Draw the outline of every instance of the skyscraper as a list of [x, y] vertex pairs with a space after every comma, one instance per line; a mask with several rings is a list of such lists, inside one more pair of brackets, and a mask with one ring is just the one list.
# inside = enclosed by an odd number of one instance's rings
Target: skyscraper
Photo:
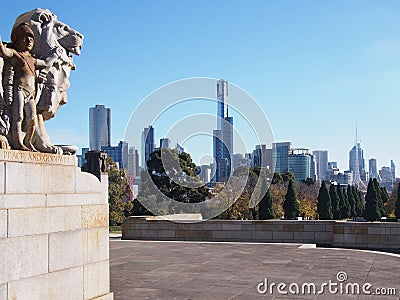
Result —
[[378, 180], [377, 163], [377, 159], [372, 158], [370, 159], [369, 160], [369, 174], [370, 178], [377, 178]]
[[290, 149], [288, 157], [289, 168], [289, 172], [293, 173], [296, 181], [303, 181], [308, 178], [312, 178], [311, 173], [311, 166], [313, 157], [309, 154], [308, 149], [300, 148], [295, 149]]
[[94, 107], [89, 108], [89, 146], [90, 150], [101, 150], [101, 147], [106, 146], [104, 147], [109, 147], [111, 143], [111, 110], [103, 105], [97, 105]]
[[118, 145], [119, 146], [103, 146], [102, 145], [101, 150], [107, 152], [108, 156], [112, 158], [114, 162], [118, 163], [119, 167], [119, 168], [123, 168], [127, 169], [128, 167], [128, 143], [123, 141], [120, 141]]
[[357, 185], [359, 180], [361, 180], [365, 181], [366, 172], [365, 171], [365, 163], [363, 154], [363, 150], [361, 147], [360, 143], [356, 143], [353, 147], [349, 152], [349, 169], [354, 175], [353, 179], [355, 180], [354, 184]]
[[396, 167], [393, 160], [391, 160], [391, 168], [392, 182], [395, 182], [396, 178], [395, 172], [396, 168]]
[[311, 154], [310, 155], [310, 178], [316, 181], [318, 178], [317, 179], [316, 167], [316, 163], [315, 156]]
[[232, 171], [233, 151], [233, 118], [229, 116], [228, 107], [228, 81], [220, 80], [217, 83], [217, 129], [213, 131], [213, 148], [215, 164], [215, 169], [214, 171], [215, 175], [213, 179], [214, 182], [223, 182], [228, 179]]
[[272, 148], [273, 156], [274, 172], [277, 172], [282, 174], [285, 173], [289, 172], [289, 151], [291, 147], [291, 142], [280, 142], [276, 143], [273, 143]]
[[150, 124], [149, 127], [144, 128], [143, 132], [142, 133], [142, 167], [147, 170], [147, 162], [150, 158], [150, 155], [155, 149], [154, 129]]
[[324, 150], [316, 150], [312, 152], [315, 158], [316, 166], [316, 171], [317, 179], [321, 182], [325, 180], [325, 181], [330, 179], [327, 177], [328, 161], [328, 151]]
[[272, 170], [273, 164], [273, 158], [272, 149], [268, 149], [265, 144], [260, 144], [262, 145], [256, 145], [256, 146], [252, 153], [252, 161], [251, 166], [254, 168], [267, 167]]
[[213, 154], [215, 162], [213, 171], [214, 175], [213, 181], [216, 182], [221, 182], [226, 170], [226, 162], [221, 158], [223, 157], [222, 150], [223, 146], [222, 139], [222, 130], [213, 130]]
[[140, 176], [139, 159], [139, 154], [137, 149], [134, 148], [136, 147], [129, 147], [128, 152], [128, 175], [133, 176], [133, 177]]
[[168, 138], [161, 138], [160, 141], [160, 149], [163, 148], [167, 148], [171, 149], [171, 140]]

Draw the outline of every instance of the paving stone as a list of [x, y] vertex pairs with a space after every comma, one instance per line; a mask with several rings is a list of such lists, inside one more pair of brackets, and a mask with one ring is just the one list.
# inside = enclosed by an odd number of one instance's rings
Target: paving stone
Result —
[[[278, 295], [276, 289], [274, 295], [262, 295], [257, 292], [257, 285], [265, 278], [274, 283], [313, 283], [319, 286], [330, 281], [337, 282], [337, 272], [346, 272], [348, 278], [347, 282], [362, 284], [369, 281], [375, 287], [395, 288], [398, 296], [400, 289], [400, 255], [358, 250], [318, 248], [299, 248], [300, 244], [288, 244], [184, 242], [128, 241], [114, 239], [110, 241], [111, 287], [115, 300], [146, 299], [299, 299], [336, 299], [345, 298], [325, 293], [321, 295]], [[345, 299], [373, 299], [355, 295], [346, 295]], [[398, 297], [385, 296], [385, 299], [398, 299]]]

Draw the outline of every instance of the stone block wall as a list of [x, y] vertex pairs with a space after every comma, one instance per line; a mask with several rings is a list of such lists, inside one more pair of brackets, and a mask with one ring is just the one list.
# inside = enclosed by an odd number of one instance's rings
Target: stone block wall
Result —
[[77, 165], [75, 156], [67, 156], [29, 152], [0, 150], [0, 299], [14, 300], [25, 299], [94, 299], [109, 300], [114, 298], [110, 291], [108, 213], [107, 176], [103, 177], [101, 182], [94, 176], [88, 173], [81, 172]]
[[358, 222], [332, 221], [303, 221], [287, 220], [245, 221], [211, 220], [195, 223], [181, 223], [142, 217], [130, 217], [124, 221], [122, 228], [122, 239], [156, 240], [199, 241], [242, 242], [289, 243], [310, 243], [323, 246], [400, 251], [400, 223]]

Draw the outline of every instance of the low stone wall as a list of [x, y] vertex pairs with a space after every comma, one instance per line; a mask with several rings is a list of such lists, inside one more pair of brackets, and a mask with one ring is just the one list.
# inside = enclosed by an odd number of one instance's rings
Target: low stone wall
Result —
[[16, 300], [21, 299], [87, 299], [110, 300], [114, 298], [110, 291], [108, 213], [107, 176], [100, 181], [93, 175], [81, 172], [76, 166], [76, 157], [29, 152], [0, 150], [0, 299]]
[[122, 239], [155, 240], [195, 241], [244, 242], [289, 243], [310, 243], [322, 246], [388, 250], [395, 251], [400, 250], [400, 223], [380, 223], [333, 221], [297, 221], [287, 220], [245, 221], [211, 220], [195, 223], [180, 223], [141, 217], [130, 217], [123, 222], [122, 229]]

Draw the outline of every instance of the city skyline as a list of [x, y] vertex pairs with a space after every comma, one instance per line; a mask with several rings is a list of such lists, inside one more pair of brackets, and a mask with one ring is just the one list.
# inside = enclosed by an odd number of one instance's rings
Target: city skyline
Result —
[[[328, 150], [318, 150], [294, 147], [291, 142], [274, 142], [271, 148], [267, 148], [265, 144], [254, 145], [254, 149], [250, 152], [243, 153], [239, 152], [232, 155], [232, 164], [233, 170], [240, 166], [250, 166], [254, 168], [265, 166], [269, 167], [274, 165], [274, 172], [283, 174], [288, 172], [292, 173], [297, 181], [303, 181], [309, 178], [320, 181], [336, 181], [342, 184], [354, 184], [358, 186], [356, 179], [361, 180], [363, 189], [368, 182], [369, 178], [376, 178], [386, 185], [387, 175], [389, 171], [391, 180], [395, 181], [396, 177], [395, 172], [396, 166], [393, 160], [390, 161], [390, 166], [383, 166], [378, 170], [375, 158], [370, 158], [367, 165], [363, 156], [364, 151], [361, 147], [360, 143], [356, 143], [348, 153], [348, 164], [347, 168], [338, 168], [337, 161], [331, 160], [328, 161]], [[169, 137], [160, 138], [160, 144], [158, 148], [154, 143], [154, 149], [167, 148], [173, 149]], [[211, 170], [215, 167], [216, 177], [218, 177], [218, 166], [216, 167], [211, 163], [203, 163], [196, 161], [192, 158], [198, 167], [205, 167]], [[214, 134], [213, 147], [222, 142], [215, 143], [215, 138], [221, 138], [220, 130], [214, 130]], [[154, 138], [155, 129], [152, 125], [148, 128], [144, 128], [144, 132], [148, 131], [150, 127]], [[162, 146], [165, 140], [167, 140], [167, 146]], [[354, 159], [357, 153], [359, 159]], [[393, 183], [388, 183], [389, 188]], [[355, 171], [353, 170], [358, 170], [359, 175]], [[201, 176], [205, 176], [202, 171]], [[145, 156], [141, 155], [144, 160]], [[356, 168], [357, 164], [360, 167]]]
[[[123, 139], [125, 128], [130, 116], [142, 99], [154, 90], [170, 82], [186, 78], [203, 76], [215, 78], [224, 78], [248, 91], [260, 104], [269, 119], [276, 141], [291, 141], [294, 146], [329, 151], [329, 161], [337, 161], [341, 170], [348, 169], [348, 152], [354, 145], [354, 127], [357, 122], [365, 159], [376, 158], [378, 170], [383, 166], [390, 166], [390, 160], [400, 162], [400, 141], [396, 141], [396, 114], [399, 109], [400, 79], [400, 3], [393, 1], [341, 1], [330, 2], [288, 1], [271, 2], [255, 1], [251, 5], [234, 1], [230, 3], [206, 1], [199, 3], [183, 3], [176, 1], [150, 3], [121, 1], [112, 5], [96, 1], [59, 3], [39, 0], [34, 2], [4, 3], [0, 31], [3, 40], [8, 41], [14, 20], [20, 14], [38, 7], [48, 8], [58, 15], [59, 19], [77, 29], [85, 35], [81, 56], [74, 59], [77, 66], [77, 72], [71, 72], [71, 87], [68, 92], [69, 101], [46, 126], [53, 143], [60, 144], [70, 143], [87, 148], [88, 132], [88, 108], [100, 103], [113, 109], [112, 145]], [[112, 52], [105, 46], [105, 40], [112, 42]], [[96, 4], [96, 14], [88, 14]], [[126, 39], [128, 29], [132, 37]], [[120, 54], [130, 52], [129, 57]]]

